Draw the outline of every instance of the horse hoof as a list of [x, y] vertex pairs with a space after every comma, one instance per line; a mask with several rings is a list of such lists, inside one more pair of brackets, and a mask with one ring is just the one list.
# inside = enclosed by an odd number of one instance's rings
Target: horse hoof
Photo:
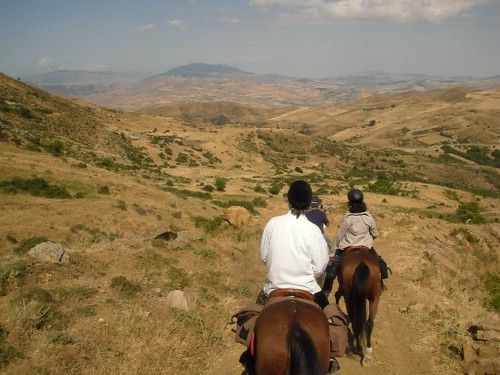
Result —
[[366, 356], [362, 359], [361, 363], [363, 367], [367, 367], [371, 366], [372, 362], [372, 357], [368, 356]]
[[373, 350], [373, 348], [371, 347], [367, 347], [366, 350], [367, 353], [372, 354]]

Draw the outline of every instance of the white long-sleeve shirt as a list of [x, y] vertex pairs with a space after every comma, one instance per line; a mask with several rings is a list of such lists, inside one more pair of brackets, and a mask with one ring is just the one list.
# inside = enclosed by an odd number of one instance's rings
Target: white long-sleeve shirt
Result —
[[317, 284], [316, 279], [325, 271], [329, 258], [327, 244], [319, 228], [310, 222], [302, 213], [298, 218], [289, 211], [287, 214], [275, 217], [266, 224], [261, 241], [261, 257], [267, 268], [267, 273], [263, 291], [268, 296], [274, 289], [289, 288], [304, 290], [314, 294], [320, 291], [321, 287]]

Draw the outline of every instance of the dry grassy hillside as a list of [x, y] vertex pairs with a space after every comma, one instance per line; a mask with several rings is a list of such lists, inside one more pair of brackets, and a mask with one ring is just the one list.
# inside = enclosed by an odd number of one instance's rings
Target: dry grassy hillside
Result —
[[491, 147], [498, 145], [500, 128], [499, 113], [500, 92], [496, 90], [488, 91], [469, 91], [463, 88], [455, 88], [444, 91], [420, 93], [412, 92], [387, 97], [374, 97], [342, 106], [313, 108], [297, 110], [277, 116], [272, 119], [278, 124], [298, 128], [311, 128], [314, 134], [345, 142], [382, 147], [401, 147], [411, 149], [438, 147], [444, 144], [479, 144]]
[[[2, 75], [0, 82], [0, 349], [0, 370], [7, 374], [98, 374], [107, 373], [142, 374], [238, 374], [239, 345], [232, 342], [230, 330], [225, 325], [232, 313], [255, 298], [265, 273], [257, 255], [262, 228], [268, 219], [287, 210], [283, 195], [290, 180], [306, 178], [324, 201], [333, 225], [326, 231], [332, 237], [345, 208], [345, 194], [351, 184], [363, 188], [382, 233], [376, 244], [393, 269], [375, 326], [375, 356], [373, 368], [362, 369], [354, 357], [341, 358], [341, 373], [361, 374], [400, 373], [430, 374], [462, 372], [464, 348], [471, 344], [467, 328], [472, 323], [494, 319], [499, 310], [498, 245], [499, 237], [498, 171], [491, 153], [481, 160], [447, 151], [448, 157], [364, 144], [364, 148], [318, 135], [323, 130], [312, 122], [298, 132], [283, 126], [256, 127], [228, 122], [218, 126], [200, 121], [190, 123], [169, 118], [113, 111], [53, 96]], [[26, 254], [33, 245], [46, 239], [62, 244], [70, 255], [69, 263], [53, 264], [35, 260]], [[221, 218], [224, 208], [233, 204], [248, 207], [254, 220], [242, 229], [231, 226]], [[184, 290], [190, 311], [168, 308], [165, 301], [169, 291]], [[497, 101], [483, 101], [476, 108], [478, 118], [498, 109]], [[165, 230], [178, 235], [173, 241], [153, 239]]]
[[227, 123], [233, 123], [262, 125], [266, 119], [275, 115], [286, 111], [286, 109], [268, 109], [243, 105], [239, 103], [223, 101], [218, 101], [214, 102], [194, 102], [148, 107], [137, 110], [139, 112], [154, 115], [159, 115], [167, 117], [172, 117], [178, 120], [190, 122], [201, 122], [212, 123], [216, 125], [223, 125]]

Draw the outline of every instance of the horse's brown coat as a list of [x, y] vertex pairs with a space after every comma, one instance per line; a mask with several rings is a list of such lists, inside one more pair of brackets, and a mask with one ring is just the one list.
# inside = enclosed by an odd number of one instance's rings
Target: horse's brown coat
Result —
[[256, 342], [255, 363], [255, 373], [258, 375], [262, 374], [269, 375], [281, 375], [288, 374], [290, 355], [288, 351], [287, 339], [289, 330], [295, 321], [310, 337], [315, 345], [323, 374], [327, 374], [329, 362], [329, 333], [328, 322], [325, 315], [320, 308], [310, 303], [305, 303], [298, 299], [285, 299], [287, 300], [271, 304], [264, 309], [257, 320], [255, 327]]
[[[341, 296], [345, 296], [344, 297], [348, 314], [352, 321], [353, 313], [366, 310], [365, 300], [369, 300], [368, 319], [373, 322], [378, 309], [378, 305], [382, 289], [381, 276], [378, 261], [374, 256], [369, 253], [369, 250], [354, 249], [345, 253], [338, 276], [339, 288], [335, 294], [336, 302], [338, 304]], [[361, 264], [365, 264], [369, 270], [366, 288], [363, 292], [363, 298], [353, 300], [350, 296], [355, 280], [355, 271]], [[353, 332], [358, 345], [365, 355], [366, 350], [366, 346], [371, 347], [371, 328], [367, 333], [363, 327], [362, 332]], [[366, 316], [366, 312], [364, 312], [363, 316]]]

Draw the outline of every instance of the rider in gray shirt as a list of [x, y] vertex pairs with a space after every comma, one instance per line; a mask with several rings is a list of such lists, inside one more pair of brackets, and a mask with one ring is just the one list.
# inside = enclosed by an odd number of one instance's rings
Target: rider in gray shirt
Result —
[[370, 249], [370, 253], [378, 258], [382, 280], [388, 277], [387, 265], [383, 259], [377, 253], [373, 247], [373, 241], [378, 235], [378, 230], [373, 217], [367, 210], [366, 205], [363, 200], [363, 195], [361, 191], [357, 189], [351, 189], [348, 193], [348, 198], [349, 212], [344, 215], [335, 240], [336, 251], [331, 264], [327, 269], [325, 280], [322, 290], [324, 294], [328, 296], [331, 291], [333, 282], [336, 276], [344, 255], [345, 249], [352, 246], [363, 246]]

